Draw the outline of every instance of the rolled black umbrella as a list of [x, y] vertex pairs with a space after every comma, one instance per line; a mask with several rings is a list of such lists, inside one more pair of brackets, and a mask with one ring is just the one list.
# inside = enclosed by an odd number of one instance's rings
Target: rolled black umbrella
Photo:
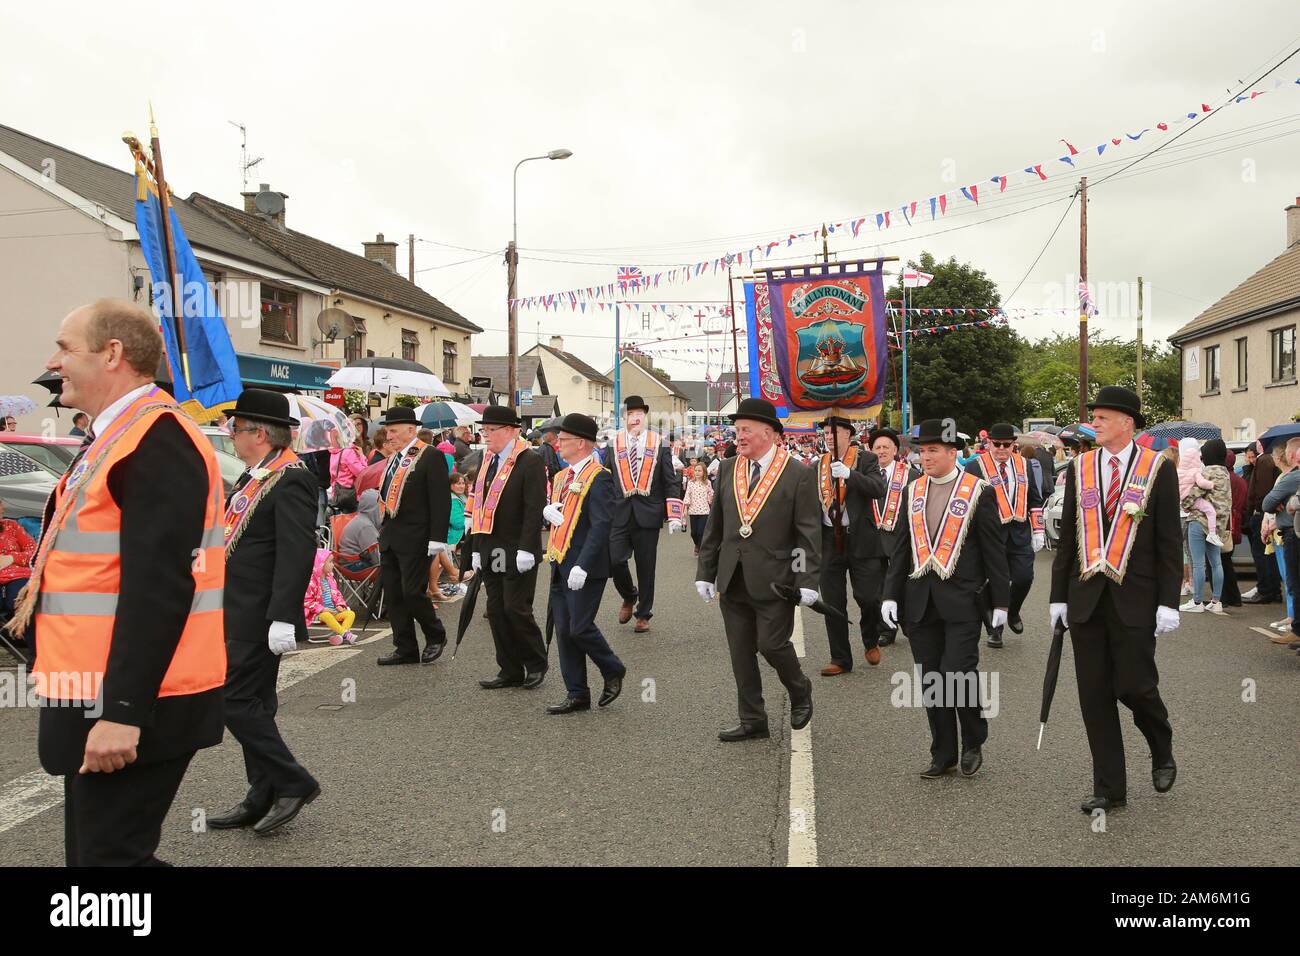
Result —
[[463, 601], [458, 621], [457, 632], [452, 658], [454, 660], [464, 636], [474, 618], [474, 612], [482, 581], [482, 573], [476, 573], [470, 580]]
[[1036, 749], [1040, 749], [1044, 731], [1054, 696], [1058, 679], [1061, 658], [1063, 650], [1063, 640], [1066, 629], [1059, 621], [1054, 627], [1043, 685], [1042, 702], [1040, 710], [1040, 730]]
[[545, 622], [545, 644], [548, 652], [553, 639], [555, 626], [553, 609], [549, 597]]
[[[801, 597], [799, 589], [788, 585], [781, 585], [775, 582], [771, 582], [770, 587], [772, 591], [779, 599], [795, 605], [801, 604]], [[846, 614], [825, 604], [820, 595], [815, 602], [808, 606], [811, 610], [828, 617], [834, 617], [847, 620]]]

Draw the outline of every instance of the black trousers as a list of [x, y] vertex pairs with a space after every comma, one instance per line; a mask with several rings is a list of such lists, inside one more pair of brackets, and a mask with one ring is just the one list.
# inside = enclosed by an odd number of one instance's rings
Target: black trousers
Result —
[[419, 623], [427, 645], [443, 644], [447, 639], [446, 632], [428, 596], [429, 574], [432, 559], [422, 550], [413, 554], [401, 553], [391, 548], [381, 553], [381, 579], [396, 652], [413, 658], [419, 655], [419, 646], [415, 631], [415, 622]]
[[1263, 512], [1256, 511], [1248, 518], [1246, 538], [1248, 538], [1257, 573], [1256, 580], [1258, 598], [1273, 600], [1283, 599], [1281, 579], [1275, 556], [1265, 553], [1265, 544], [1260, 540]]
[[844, 619], [828, 614], [825, 618], [831, 661], [846, 670], [852, 670], [853, 654], [849, 638], [847, 578], [860, 613], [860, 633], [865, 650], [879, 645], [880, 599], [886, 565], [884, 558], [851, 559], [849, 555], [850, 542], [846, 533], [842, 539], [844, 548], [837, 552], [833, 528], [824, 525], [820, 585], [821, 596], [827, 605], [844, 613]]
[[269, 808], [273, 800], [282, 797], [304, 797], [314, 792], [318, 785], [314, 777], [298, 763], [280, 734], [275, 718], [278, 708], [276, 686], [281, 657], [272, 653], [264, 642], [227, 640], [227, 674], [225, 688], [225, 724], [242, 748], [249, 787], [247, 799], [253, 805]]
[[168, 866], [154, 855], [160, 841], [162, 825], [193, 756], [192, 752], [172, 759], [128, 766], [112, 773], [67, 774], [64, 779], [65, 857], [67, 866]]
[[705, 529], [707, 524], [708, 515], [689, 515], [690, 532], [695, 545], [697, 549], [701, 546]]
[[1172, 759], [1172, 730], [1165, 705], [1159, 694], [1155, 651], [1154, 620], [1137, 627], [1126, 626], [1119, 616], [1114, 589], [1108, 585], [1089, 622], [1070, 621], [1070, 633], [1081, 709], [1093, 762], [1094, 795], [1114, 799], [1126, 799], [1126, 772], [1125, 755], [1117, 702], [1123, 702], [1133, 714], [1134, 722], [1148, 742], [1154, 767]]
[[559, 660], [568, 698], [578, 700], [590, 700], [586, 661], [589, 657], [604, 679], [626, 675], [626, 668], [611, 648], [595, 622], [607, 579], [589, 578], [582, 589], [575, 591], [567, 587], [567, 573], [557, 567], [552, 577], [549, 593]]
[[792, 701], [804, 700], [811, 692], [811, 681], [804, 675], [791, 639], [794, 625], [795, 606], [779, 600], [757, 602], [752, 600], [745, 586], [743, 565], [738, 565], [726, 591], [720, 595], [720, 604], [737, 692], [739, 720], [747, 726], [766, 726], [768, 721], [762, 691], [762, 681], [757, 659], [760, 654], [776, 670]]
[[633, 519], [629, 534], [636, 566], [636, 582], [633, 581], [629, 566], [632, 559], [615, 565], [612, 569], [612, 579], [617, 591], [625, 603], [636, 602], [635, 618], [648, 620], [652, 617], [655, 591], [655, 577], [660, 527], [640, 528]]
[[[1242, 603], [1241, 594], [1235, 569], [1232, 562], [1232, 551], [1221, 551], [1220, 557], [1223, 574], [1223, 586], [1221, 590], [1221, 602], [1228, 606], [1238, 606]], [[1207, 557], [1207, 580], [1209, 580], [1209, 561]], [[1241, 547], [1240, 543], [1234, 547]]]
[[523, 680], [526, 675], [544, 672], [548, 666], [547, 650], [540, 630], [535, 619], [533, 607], [538, 571], [536, 566], [527, 573], [513, 576], [484, 572], [484, 588], [487, 594], [487, 613], [498, 665], [498, 677], [508, 680]]
[[1008, 610], [1008, 619], [1013, 621], [1019, 619], [1021, 610], [1026, 599], [1032, 588], [1034, 577], [1034, 553], [1031, 546], [1008, 542], [1007, 557], [1010, 574], [1010, 598]]
[[[982, 746], [988, 738], [987, 720], [981, 713], [978, 678], [980, 621], [945, 622], [931, 603], [920, 622], [906, 624], [905, 628], [914, 659], [921, 669], [923, 683], [913, 694], [919, 693], [924, 704], [932, 740], [930, 751], [932, 760], [941, 766], [947, 767], [957, 763], [962, 751]], [[926, 690], [937, 682], [938, 692]]]

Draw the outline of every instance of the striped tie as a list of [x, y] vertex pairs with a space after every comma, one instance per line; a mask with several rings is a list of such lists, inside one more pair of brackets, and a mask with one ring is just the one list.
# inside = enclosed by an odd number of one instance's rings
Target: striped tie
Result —
[[1120, 497], [1121, 487], [1120, 474], [1118, 458], [1113, 455], [1110, 459], [1110, 480], [1105, 502], [1105, 509], [1108, 523], [1114, 521], [1116, 509]]

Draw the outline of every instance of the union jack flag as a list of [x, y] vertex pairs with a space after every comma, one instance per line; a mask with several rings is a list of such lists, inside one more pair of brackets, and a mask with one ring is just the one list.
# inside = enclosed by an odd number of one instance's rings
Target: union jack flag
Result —
[[619, 289], [625, 291], [630, 288], [635, 289], [639, 288], [644, 278], [640, 267], [632, 266], [618, 267], [617, 273]]

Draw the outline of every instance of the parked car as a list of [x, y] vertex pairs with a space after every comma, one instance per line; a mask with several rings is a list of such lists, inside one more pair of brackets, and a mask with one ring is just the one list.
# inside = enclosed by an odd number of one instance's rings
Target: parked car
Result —
[[61, 477], [75, 456], [82, 443], [81, 438], [60, 436], [50, 437], [29, 434], [5, 433], [0, 443], [0, 451], [17, 452], [32, 460], [56, 477]]
[[57, 484], [58, 476], [51, 474], [49, 470], [30, 457], [18, 451], [0, 450], [0, 498], [5, 502], [6, 516], [12, 518], [41, 518], [47, 500]]
[[212, 426], [200, 426], [200, 431], [204, 434], [217, 450], [231, 456], [235, 456], [235, 449], [232, 436], [220, 427]]

